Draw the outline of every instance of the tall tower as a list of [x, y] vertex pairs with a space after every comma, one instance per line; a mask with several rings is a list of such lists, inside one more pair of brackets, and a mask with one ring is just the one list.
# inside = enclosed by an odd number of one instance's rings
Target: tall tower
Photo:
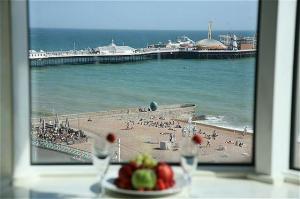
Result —
[[208, 39], [212, 39], [212, 21], [209, 21], [208, 26]]

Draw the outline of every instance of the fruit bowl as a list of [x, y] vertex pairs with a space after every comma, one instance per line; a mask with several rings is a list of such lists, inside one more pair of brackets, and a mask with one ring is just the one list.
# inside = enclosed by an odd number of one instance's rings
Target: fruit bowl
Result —
[[124, 195], [140, 197], [161, 197], [176, 194], [180, 192], [188, 183], [186, 179], [187, 178], [184, 178], [182, 174], [175, 174], [174, 179], [176, 182], [174, 186], [170, 188], [162, 190], [142, 191], [127, 189], [120, 188], [115, 185], [115, 183], [116, 177], [110, 177], [105, 179], [102, 185], [104, 189], [111, 192]]
[[158, 162], [149, 155], [147, 154], [141, 154], [126, 164], [121, 166], [116, 177], [106, 179], [103, 186], [108, 190], [124, 194], [137, 195], [148, 195], [150, 196], [159, 195], [157, 196], [178, 193], [186, 183], [182, 175], [175, 174], [171, 166], [166, 163]]

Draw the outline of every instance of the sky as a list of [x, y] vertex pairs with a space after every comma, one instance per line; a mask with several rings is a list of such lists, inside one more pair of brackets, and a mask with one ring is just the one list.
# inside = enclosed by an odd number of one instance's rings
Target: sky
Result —
[[207, 30], [208, 21], [213, 21], [213, 30], [256, 30], [257, 25], [258, 5], [258, 0], [219, 0], [205, 1], [201, 0], [193, 1], [147, 1], [143, 0], [137, 1], [97, 1], [75, 0], [29, 0], [29, 23], [31, 28], [61, 28], [84, 29], [118, 29], [159, 30]]

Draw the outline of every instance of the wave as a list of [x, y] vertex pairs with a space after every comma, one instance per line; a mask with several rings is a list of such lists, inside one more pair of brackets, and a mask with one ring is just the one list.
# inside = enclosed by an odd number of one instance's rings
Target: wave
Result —
[[225, 116], [219, 115], [203, 115], [198, 117], [200, 119], [196, 119], [195, 122], [211, 125], [218, 127], [230, 129], [232, 130], [243, 131], [246, 126], [247, 128], [247, 132], [252, 133], [253, 133], [253, 127], [249, 125], [246, 125], [244, 126], [240, 124], [237, 124], [235, 125], [231, 123], [225, 119]]

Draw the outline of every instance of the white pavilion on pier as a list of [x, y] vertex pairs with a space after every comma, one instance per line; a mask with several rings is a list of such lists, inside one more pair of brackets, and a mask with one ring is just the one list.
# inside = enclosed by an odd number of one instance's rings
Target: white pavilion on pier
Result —
[[100, 46], [96, 48], [94, 48], [94, 51], [98, 54], [104, 55], [121, 54], [127, 55], [128, 54], [134, 54], [136, 50], [137, 49], [131, 48], [133, 47], [122, 45], [124, 46], [119, 46], [114, 43], [114, 40], [111, 41], [113, 42], [109, 45], [105, 46]]

